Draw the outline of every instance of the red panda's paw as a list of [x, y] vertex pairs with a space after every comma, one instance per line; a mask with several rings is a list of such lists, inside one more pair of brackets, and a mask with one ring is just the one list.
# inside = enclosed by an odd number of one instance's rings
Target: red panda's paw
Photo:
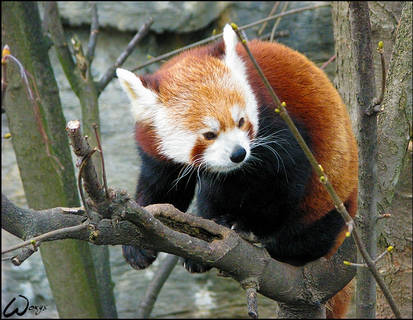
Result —
[[199, 263], [189, 259], [185, 259], [183, 264], [186, 269], [191, 273], [203, 273], [208, 271], [213, 267], [208, 266], [204, 264]]
[[126, 260], [134, 269], [139, 270], [145, 269], [153, 263], [157, 256], [157, 252], [152, 250], [142, 249], [139, 248], [134, 246], [129, 246], [123, 245], [122, 247], [122, 251], [123, 255]]
[[234, 223], [231, 227], [231, 229], [235, 231], [240, 237], [247, 241], [251, 243], [260, 243], [260, 241], [258, 237], [253, 233], [250, 231], [245, 231], [239, 228], [238, 224], [236, 223]]

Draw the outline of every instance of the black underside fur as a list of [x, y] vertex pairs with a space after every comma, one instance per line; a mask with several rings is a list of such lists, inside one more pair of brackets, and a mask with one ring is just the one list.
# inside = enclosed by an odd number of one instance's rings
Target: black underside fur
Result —
[[[258, 140], [266, 139], [265, 145], [258, 145], [251, 150], [251, 156], [241, 168], [225, 174], [201, 171], [197, 197], [197, 211], [201, 217], [212, 219], [228, 227], [236, 224], [238, 230], [254, 233], [274, 259], [298, 266], [317, 259], [327, 254], [331, 248], [337, 235], [345, 224], [337, 210], [329, 211], [319, 220], [310, 225], [305, 225], [299, 222], [306, 213], [299, 210], [299, 205], [305, 194], [312, 171], [311, 167], [303, 152], [282, 119], [274, 115], [274, 111], [264, 106], [260, 108]], [[187, 175], [174, 186], [176, 180], [183, 167], [179, 165], [155, 159], [139, 149], [142, 160], [142, 165], [136, 195], [139, 205], [146, 205], [154, 203], [170, 203], [183, 212], [187, 209], [194, 195], [195, 186], [197, 182], [197, 173]], [[152, 251], [149, 255], [142, 254], [139, 248], [124, 246], [124, 257], [136, 268], [145, 267], [155, 259]], [[206, 272], [209, 268], [186, 259], [185, 266], [190, 272]], [[311, 143], [304, 127], [296, 123], [301, 134], [311, 148]]]

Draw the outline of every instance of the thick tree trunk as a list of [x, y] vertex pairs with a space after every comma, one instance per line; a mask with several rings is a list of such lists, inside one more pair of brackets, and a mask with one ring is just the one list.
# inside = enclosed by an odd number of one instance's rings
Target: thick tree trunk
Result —
[[[358, 142], [359, 166], [358, 211], [356, 222], [359, 229], [361, 238], [370, 256], [374, 258], [377, 254], [377, 237], [376, 226], [377, 204], [377, 145], [374, 141], [377, 137], [377, 114], [367, 115], [366, 112], [373, 103], [376, 93], [376, 85], [374, 80], [373, 51], [372, 46], [370, 16], [367, 2], [355, 1], [349, 3], [350, 41], [350, 49], [353, 53], [356, 73], [352, 75], [355, 88], [354, 94], [356, 115], [355, 124], [356, 129], [355, 134]], [[376, 282], [368, 268], [357, 268], [356, 295], [356, 316], [360, 318], [375, 318], [376, 290]], [[357, 262], [362, 263], [364, 259], [361, 254], [358, 254]]]
[[[39, 15], [36, 2], [2, 2], [2, 32], [12, 52], [35, 79], [40, 98], [37, 102], [39, 109], [37, 117], [32, 102], [28, 100], [26, 88], [21, 79], [19, 70], [9, 59], [7, 76], [9, 83], [5, 106], [17, 161], [28, 205], [32, 208], [39, 209], [60, 206], [79, 206], [72, 159], [64, 130], [65, 123], [59, 99], [58, 90], [48, 56], [48, 49], [41, 31]], [[94, 267], [88, 243], [74, 240], [66, 240], [58, 242], [43, 243], [40, 251], [60, 317], [94, 318], [103, 316]], [[44, 135], [39, 132], [39, 121], [44, 129]], [[45, 147], [49, 147], [49, 155]]]
[[[411, 224], [411, 164], [408, 160], [411, 154], [406, 153], [408, 141], [411, 136], [412, 75], [411, 36], [411, 2], [369, 2], [370, 15], [373, 38], [373, 48], [377, 46], [378, 41], [383, 41], [387, 75], [386, 90], [382, 105], [384, 109], [378, 116], [377, 140], [378, 152], [378, 214], [388, 212], [392, 213], [392, 219], [381, 219], [377, 226], [379, 245], [379, 252], [384, 251], [389, 244], [395, 246], [394, 253], [386, 257], [380, 264], [380, 268], [384, 273], [386, 282], [395, 299], [400, 305], [403, 316], [411, 317], [411, 260], [412, 250], [411, 239], [412, 235]], [[349, 6], [348, 2], [332, 2], [334, 32], [337, 57], [335, 84], [349, 109], [355, 132], [356, 104], [354, 76], [356, 68], [350, 45]], [[392, 314], [390, 308], [378, 289], [377, 317], [387, 317]], [[377, 91], [381, 89], [381, 70], [380, 57], [378, 53], [374, 55], [375, 76]], [[405, 10], [403, 22], [399, 25], [402, 6]], [[401, 186], [410, 186], [402, 190], [408, 190], [399, 192]]]
[[[379, 204], [381, 211], [391, 213], [392, 217], [379, 224], [379, 248], [383, 251], [390, 245], [395, 247], [393, 254], [386, 257], [380, 265], [380, 270], [397, 300], [403, 316], [407, 318], [412, 318], [412, 146], [407, 147], [412, 134], [412, 24], [412, 2], [405, 2], [400, 22], [397, 26], [397, 30], [386, 83], [386, 94], [382, 105], [384, 110], [379, 116], [378, 120], [380, 141], [379, 146], [379, 152], [382, 156], [378, 159], [379, 172], [383, 179], [379, 185], [381, 192], [381, 198]], [[392, 313], [385, 301], [382, 293], [378, 290], [377, 316], [381, 318], [391, 317]]]

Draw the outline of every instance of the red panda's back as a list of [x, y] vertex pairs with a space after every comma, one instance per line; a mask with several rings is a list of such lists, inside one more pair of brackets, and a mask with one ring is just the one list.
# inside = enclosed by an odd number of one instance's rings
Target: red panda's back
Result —
[[[340, 198], [346, 206], [350, 215], [354, 217], [357, 211], [358, 177], [358, 158], [357, 143], [352, 131], [350, 119], [346, 107], [338, 93], [322, 70], [300, 53], [280, 44], [257, 41], [250, 41], [249, 47], [280, 100], [286, 102], [289, 114], [295, 119], [299, 119], [305, 126], [310, 136], [312, 150], [318, 162], [322, 165]], [[300, 206], [306, 213], [304, 219], [304, 223], [311, 223], [320, 218], [334, 208], [333, 202], [324, 187], [319, 181], [317, 175], [313, 173], [304, 199]], [[242, 46], [238, 44], [237, 50], [247, 65], [249, 80], [261, 106], [274, 108], [272, 99]], [[329, 300], [328, 318], [340, 318], [345, 317], [350, 301], [353, 288], [351, 283]], [[327, 258], [334, 254], [345, 239], [345, 227], [337, 237], [334, 245], [326, 256]]]
[[[281, 101], [285, 101], [287, 105], [287, 110], [292, 117], [301, 121], [307, 129], [310, 136], [312, 149], [318, 161], [323, 167], [341, 199], [348, 204], [350, 213], [353, 217], [356, 212], [358, 165], [357, 144], [353, 134], [348, 113], [344, 104], [336, 89], [332, 85], [325, 73], [303, 55], [281, 44], [257, 41], [248, 42], [250, 49]], [[312, 222], [331, 210], [334, 206], [328, 194], [319, 182], [317, 176], [313, 174], [311, 183], [307, 187], [307, 195], [302, 205], [307, 213], [306, 222]], [[275, 107], [267, 90], [241, 44], [236, 49], [246, 63], [250, 82], [260, 105]]]

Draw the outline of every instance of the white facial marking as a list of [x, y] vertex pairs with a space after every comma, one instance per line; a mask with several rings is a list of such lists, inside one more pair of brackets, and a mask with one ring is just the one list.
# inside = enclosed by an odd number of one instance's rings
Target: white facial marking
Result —
[[218, 132], [220, 128], [220, 124], [218, 120], [212, 117], [205, 117], [203, 121], [207, 128], [204, 130], [202, 131], [205, 132], [211, 131], [214, 132]]
[[[240, 167], [248, 158], [250, 154], [250, 140], [246, 132], [238, 128], [233, 128], [233, 129], [220, 133], [215, 141], [205, 150], [204, 155], [204, 160], [209, 168], [213, 171], [223, 172], [227, 172]], [[246, 152], [245, 159], [239, 163], [234, 163], [230, 158], [234, 150], [239, 146], [244, 148]]]
[[242, 112], [239, 106], [235, 105], [231, 108], [231, 114], [233, 119], [236, 124], [237, 124], [239, 120], [242, 116]]
[[192, 149], [195, 144], [197, 137], [197, 135], [181, 127], [168, 113], [166, 109], [162, 108], [157, 111], [154, 123], [157, 132], [161, 139], [160, 148], [161, 153], [179, 163], [190, 163], [191, 153]]
[[117, 68], [116, 73], [122, 88], [128, 96], [131, 102], [131, 110], [136, 122], [144, 122], [152, 119], [155, 113], [158, 106], [158, 101], [157, 94], [151, 90], [144, 87], [140, 79], [136, 75], [129, 71], [121, 68]]
[[245, 65], [241, 58], [238, 55], [236, 51], [237, 39], [237, 35], [228, 23], [224, 28], [223, 33], [223, 37], [225, 45], [225, 56], [224, 61], [228, 68], [230, 69], [231, 73], [232, 82], [236, 84], [240, 89], [241, 92], [243, 92], [246, 103], [245, 109], [249, 120], [254, 128], [255, 133], [259, 132], [258, 131], [258, 109], [257, 102], [252, 89], [247, 79], [247, 74]]
[[169, 115], [166, 107], [161, 104], [158, 100], [157, 94], [151, 90], [144, 87], [140, 79], [133, 73], [123, 69], [118, 68], [116, 72], [123, 90], [127, 93], [132, 105], [132, 112], [137, 122], [150, 122], [154, 127], [161, 140], [160, 143], [160, 152], [167, 157], [177, 162], [185, 163], [189, 163], [191, 151], [197, 137], [196, 134], [190, 132], [180, 127], [174, 119]]

